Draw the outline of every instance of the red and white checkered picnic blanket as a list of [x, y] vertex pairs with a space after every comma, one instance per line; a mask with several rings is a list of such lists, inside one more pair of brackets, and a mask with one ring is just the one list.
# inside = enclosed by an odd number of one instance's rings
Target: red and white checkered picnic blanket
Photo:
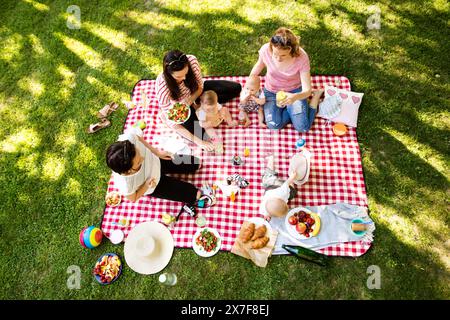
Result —
[[[310, 131], [306, 133], [300, 133], [294, 130], [291, 124], [279, 131], [258, 128], [257, 113], [250, 113], [252, 124], [249, 128], [238, 127], [230, 128], [223, 125], [218, 129], [224, 139], [225, 153], [220, 155], [205, 152], [191, 144], [194, 154], [202, 158], [202, 167], [195, 174], [174, 176], [194, 184], [199, 187], [204, 183], [212, 183], [221, 180], [234, 173], [238, 173], [249, 181], [250, 185], [238, 193], [234, 203], [217, 190], [217, 204], [210, 208], [197, 210], [207, 218], [207, 226], [216, 229], [222, 237], [222, 250], [230, 251], [243, 221], [249, 218], [259, 216], [258, 209], [263, 193], [261, 179], [264, 168], [263, 157], [271, 153], [275, 156], [275, 166], [282, 179], [286, 179], [291, 156], [295, 153], [295, 142], [301, 137], [306, 140], [306, 147], [312, 152], [310, 177], [307, 183], [299, 187], [297, 197], [289, 202], [289, 206], [316, 206], [342, 202], [367, 207], [367, 199], [359, 149], [355, 128], [349, 128], [349, 133], [342, 137], [335, 136], [332, 131], [332, 124], [317, 116]], [[121, 219], [127, 219], [130, 224], [127, 228], [121, 227], [126, 236], [133, 227], [142, 222], [153, 220], [161, 222], [161, 214], [166, 213], [177, 214], [181, 207], [181, 203], [143, 196], [138, 202], [134, 203], [125, 200], [117, 207], [106, 206], [101, 228], [107, 237], [119, 226], [115, 224]], [[160, 120], [154, 80], [141, 80], [135, 86], [132, 93], [132, 101], [139, 105], [135, 108], [130, 110], [125, 123], [124, 130], [142, 119], [147, 125], [144, 131], [144, 139], [158, 148], [157, 136], [168, 135], [181, 139], [175, 132], [165, 126]], [[192, 238], [197, 229], [194, 218], [184, 213], [172, 230], [176, 247], [192, 248]], [[337, 256], [360, 256], [370, 248], [371, 243], [357, 242], [348, 242], [318, 250], [326, 255]], [[345, 76], [312, 76], [313, 89], [322, 88], [326, 83], [350, 91], [350, 82]], [[238, 98], [223, 105], [229, 108], [234, 119], [238, 119]], [[244, 85], [247, 77], [236, 76], [234, 77], [207, 77], [212, 80], [221, 79], [237, 81]], [[242, 166], [232, 166], [231, 159], [234, 154], [239, 154], [246, 163]], [[112, 175], [108, 185], [108, 192], [115, 190]], [[243, 153], [245, 147], [250, 149], [250, 157], [244, 157]]]

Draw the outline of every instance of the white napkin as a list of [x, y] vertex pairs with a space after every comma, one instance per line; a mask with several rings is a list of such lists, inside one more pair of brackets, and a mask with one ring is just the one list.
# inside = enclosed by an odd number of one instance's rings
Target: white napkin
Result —
[[187, 144], [182, 140], [174, 137], [168, 136], [170, 137], [164, 136], [156, 136], [152, 139], [159, 143], [160, 148], [173, 154], [192, 154], [191, 150]]
[[238, 194], [240, 190], [239, 186], [235, 185], [228, 185], [228, 183], [226, 182], [217, 182], [216, 184], [225, 196], [228, 197], [230, 196], [233, 191], [236, 196]]

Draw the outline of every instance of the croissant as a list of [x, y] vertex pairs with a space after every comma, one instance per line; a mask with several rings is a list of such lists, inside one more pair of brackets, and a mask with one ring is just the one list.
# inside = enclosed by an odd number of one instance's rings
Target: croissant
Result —
[[252, 248], [255, 249], [259, 249], [265, 247], [266, 245], [269, 241], [270, 240], [269, 237], [264, 236], [264, 237], [256, 239], [256, 240], [252, 242]]
[[252, 241], [265, 236], [265, 235], [267, 231], [267, 227], [265, 225], [261, 225], [263, 226], [258, 227], [255, 231], [252, 238], [251, 239]]
[[253, 223], [251, 223], [246, 227], [241, 228], [240, 232], [239, 237], [244, 243], [249, 241], [252, 237], [255, 231], [255, 224]]

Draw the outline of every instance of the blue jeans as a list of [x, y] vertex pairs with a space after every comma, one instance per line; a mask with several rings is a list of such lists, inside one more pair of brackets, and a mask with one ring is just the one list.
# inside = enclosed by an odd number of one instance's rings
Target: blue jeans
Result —
[[[307, 132], [311, 127], [317, 111], [318, 110], [310, 107], [306, 99], [296, 101], [292, 104], [282, 108], [277, 107], [276, 102], [276, 93], [271, 92], [264, 88], [264, 93], [266, 98], [266, 102], [264, 108], [265, 121], [269, 129], [283, 129], [287, 124], [292, 123], [296, 131], [303, 132]], [[288, 92], [292, 93], [297, 93], [301, 92], [301, 87]]]

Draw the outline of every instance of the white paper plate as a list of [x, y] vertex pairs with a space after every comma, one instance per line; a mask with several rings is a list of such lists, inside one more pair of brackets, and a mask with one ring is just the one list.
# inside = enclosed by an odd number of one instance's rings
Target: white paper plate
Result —
[[[290, 210], [286, 216], [285, 220], [285, 224], [286, 228], [290, 235], [296, 239], [303, 240], [312, 238], [314, 236], [307, 237], [297, 232], [296, 227], [295, 225], [291, 225], [288, 220], [295, 213], [300, 211], [304, 211], [310, 214], [315, 212], [313, 212], [303, 207], [298, 207]], [[313, 230], [315, 230], [314, 228], [318, 226], [315, 223], [314, 226]], [[320, 219], [320, 214], [316, 213], [319, 217]]]

